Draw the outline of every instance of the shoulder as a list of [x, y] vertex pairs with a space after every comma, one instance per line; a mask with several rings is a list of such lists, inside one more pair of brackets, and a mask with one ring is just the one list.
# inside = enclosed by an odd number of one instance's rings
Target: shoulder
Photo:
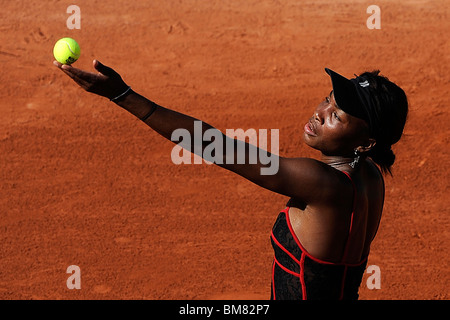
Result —
[[343, 172], [332, 167], [320, 161], [309, 158], [282, 158], [280, 161], [280, 170], [279, 174], [283, 177], [283, 181], [288, 183], [287, 187], [294, 191], [293, 197], [298, 198], [308, 204], [314, 203], [318, 203], [338, 198], [344, 192], [352, 192], [352, 184], [349, 178]]

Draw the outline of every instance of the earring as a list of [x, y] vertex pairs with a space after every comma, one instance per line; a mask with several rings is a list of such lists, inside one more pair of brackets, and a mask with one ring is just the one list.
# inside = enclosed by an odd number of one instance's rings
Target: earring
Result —
[[355, 158], [349, 165], [353, 168], [355, 168], [358, 163], [360, 159], [360, 156], [358, 151], [357, 150], [357, 149], [354, 150]]

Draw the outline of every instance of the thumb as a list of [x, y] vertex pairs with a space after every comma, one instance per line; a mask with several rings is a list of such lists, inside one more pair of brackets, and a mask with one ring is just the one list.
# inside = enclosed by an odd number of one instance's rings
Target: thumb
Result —
[[112, 76], [117, 74], [113, 69], [107, 66], [106, 66], [99, 61], [97, 60], [93, 60], [93, 65], [96, 70], [101, 73], [107, 76]]

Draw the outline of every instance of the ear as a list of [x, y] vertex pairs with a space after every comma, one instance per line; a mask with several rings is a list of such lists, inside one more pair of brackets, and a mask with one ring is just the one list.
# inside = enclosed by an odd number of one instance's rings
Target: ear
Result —
[[360, 153], [365, 153], [371, 150], [376, 144], [376, 140], [369, 137], [367, 142], [364, 146], [360, 146], [356, 148], [357, 152]]

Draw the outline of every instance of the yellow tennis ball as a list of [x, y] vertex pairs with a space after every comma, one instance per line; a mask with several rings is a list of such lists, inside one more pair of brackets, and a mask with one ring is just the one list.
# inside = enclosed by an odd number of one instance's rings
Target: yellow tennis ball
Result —
[[74, 39], [66, 37], [61, 39], [57, 41], [54, 47], [53, 52], [55, 59], [59, 62], [63, 64], [71, 64], [75, 62], [79, 58], [80, 54], [80, 48], [78, 44]]

